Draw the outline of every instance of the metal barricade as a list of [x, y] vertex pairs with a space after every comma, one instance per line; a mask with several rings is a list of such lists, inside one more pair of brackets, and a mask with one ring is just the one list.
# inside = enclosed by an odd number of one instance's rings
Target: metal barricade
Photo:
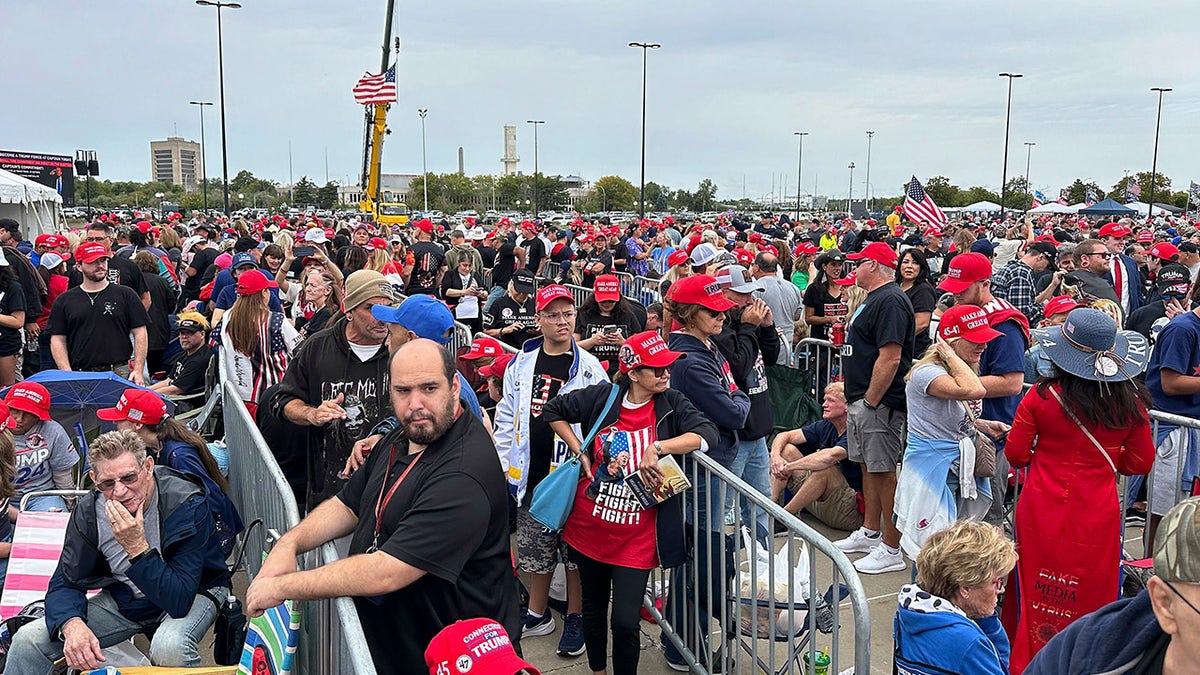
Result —
[[618, 278], [621, 287], [622, 295], [628, 296], [632, 295], [632, 291], [634, 276], [627, 272], [621, 272], [615, 271], [611, 273]]
[[456, 321], [454, 325], [453, 336], [451, 342], [451, 353], [456, 356], [469, 348], [473, 340], [473, 333], [470, 327]]
[[[1185, 489], [1183, 481], [1188, 456], [1200, 452], [1196, 444], [1197, 436], [1200, 432], [1200, 420], [1155, 410], [1150, 410], [1152, 441], [1156, 449], [1155, 465], [1161, 464], [1165, 460], [1175, 462], [1173, 481], [1180, 497], [1189, 496], [1192, 491], [1190, 485]], [[1165, 513], [1170, 507], [1158, 508], [1154, 501], [1155, 486], [1154, 481], [1156, 477], [1153, 470], [1145, 478], [1147, 502], [1147, 519], [1157, 510]], [[1169, 454], [1163, 455], [1162, 444], [1169, 439], [1163, 436], [1159, 427], [1164, 424], [1187, 431], [1185, 437], [1173, 439]], [[1149, 537], [1151, 528], [1146, 526], [1142, 534], [1144, 557], [1149, 557], [1151, 553]], [[1128, 507], [1136, 497], [1131, 484], [1127, 489], [1126, 500], [1121, 506]], [[1179, 447], [1181, 440], [1184, 447]]]
[[[669, 642], [694, 674], [707, 675], [718, 664], [721, 673], [763, 671], [772, 674], [816, 672], [804, 666], [828, 655], [828, 673], [840, 673], [852, 664], [856, 673], [870, 673], [870, 620], [867, 596], [850, 560], [826, 538], [704, 454], [691, 453], [682, 467], [693, 486], [685, 492], [685, 513], [692, 554], [687, 564], [667, 572], [653, 570], [643, 604], [661, 628], [664, 644]], [[852, 618], [844, 626], [840, 610], [846, 601]]]
[[815, 338], [802, 338], [793, 350], [792, 366], [812, 373], [808, 390], [819, 402], [823, 398], [825, 386], [832, 381], [837, 381], [841, 379], [841, 369], [840, 348], [829, 341]]
[[[283, 473], [232, 384], [222, 379], [225, 438], [230, 454], [229, 493], [245, 522], [261, 518], [265, 525], [247, 536], [247, 573], [252, 581], [262, 567], [262, 553], [268, 550], [274, 538], [296, 526], [300, 520], [298, 506]], [[376, 672], [352, 599], [343, 597], [334, 599], [301, 602], [301, 633], [297, 653], [295, 672], [305, 675], [333, 673], [350, 673], [372, 675]], [[302, 557], [301, 568], [309, 569], [338, 560], [338, 554], [331, 543]]]
[[586, 298], [593, 296], [593, 290], [582, 287], [573, 285], [566, 285], [566, 287], [571, 293], [575, 303], [576, 307], [580, 307]]
[[558, 278], [559, 274], [559, 264], [552, 259], [548, 257], [542, 263], [537, 275], [544, 279], [554, 280]]
[[661, 279], [654, 279], [647, 277], [638, 276], [632, 278], [627, 295], [633, 300], [640, 303], [645, 306], [662, 301], [660, 290]]

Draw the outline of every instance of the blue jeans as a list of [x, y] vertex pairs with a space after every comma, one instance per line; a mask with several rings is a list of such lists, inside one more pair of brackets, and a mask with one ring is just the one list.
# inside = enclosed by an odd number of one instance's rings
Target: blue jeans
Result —
[[[214, 622], [218, 612], [212, 601], [201, 595], [196, 596], [187, 615], [179, 619], [165, 618], [160, 622], [156, 619], [138, 623], [125, 618], [120, 612], [115, 601], [107, 591], [103, 591], [88, 601], [86, 625], [95, 635], [102, 648], [118, 644], [139, 633], [145, 633], [157, 627], [151, 640], [149, 657], [153, 665], [172, 667], [196, 667], [203, 665], [198, 644]], [[28, 623], [20, 629], [14, 638], [6, 666], [6, 672], [29, 674], [50, 673], [54, 662], [63, 656], [63, 642], [51, 638], [45, 621], [38, 620]], [[217, 587], [209, 592], [222, 604], [229, 593], [229, 588]]]
[[485, 301], [483, 309], [484, 312], [489, 311], [493, 303], [498, 299], [504, 296], [507, 291], [506, 285], [498, 285], [491, 288]]
[[[45, 496], [40, 496], [29, 499], [26, 505], [26, 511], [37, 512], [48, 512], [55, 511], [62, 512], [67, 510], [66, 503], [62, 497], [50, 495]], [[16, 502], [19, 505], [19, 496]]]
[[[769, 498], [771, 494], [770, 479], [770, 459], [765, 437], [755, 440], [739, 440], [737, 453], [729, 469], [750, 486]], [[756, 539], [769, 547], [767, 542], [772, 537], [768, 515], [765, 510], [757, 508], [746, 497], [738, 497], [742, 523], [748, 527], [751, 522], [755, 523], [754, 530]], [[726, 494], [726, 510], [732, 506], [734, 494], [730, 489]]]

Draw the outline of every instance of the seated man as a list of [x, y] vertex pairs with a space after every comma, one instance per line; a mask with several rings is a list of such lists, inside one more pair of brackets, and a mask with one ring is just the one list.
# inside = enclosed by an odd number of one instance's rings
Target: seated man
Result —
[[[49, 674], [55, 661], [64, 655], [69, 668], [88, 670], [101, 667], [102, 650], [140, 633], [153, 633], [149, 657], [155, 666], [200, 667], [199, 642], [217, 617], [217, 608], [229, 594], [230, 577], [215, 537], [215, 527], [200, 484], [171, 469], [155, 466], [140, 438], [133, 431], [115, 431], [100, 435], [88, 450], [90, 473], [97, 489], [79, 500], [68, 525], [63, 551], [45, 598], [45, 620], [28, 623], [16, 633], [7, 662], [8, 673]], [[104, 589], [89, 600], [85, 594], [92, 589]]]
[[178, 331], [181, 350], [166, 365], [166, 377], [150, 386], [150, 389], [164, 396], [185, 396], [204, 392], [207, 369], [213, 355], [207, 344], [208, 323], [204, 316], [196, 312], [184, 312], [178, 316]]
[[782, 432], [775, 437], [771, 450], [771, 479], [773, 499], [778, 502], [785, 486], [794, 494], [785, 507], [790, 513], [798, 515], [803, 508], [830, 527], [853, 532], [863, 524], [863, 516], [858, 507], [858, 495], [862, 489], [861, 466], [848, 460], [846, 432], [847, 424], [847, 406], [842, 382], [827, 384], [822, 404], [823, 418], [800, 429]]
[[1200, 562], [1200, 498], [1193, 497], [1180, 501], [1162, 518], [1154, 551], [1153, 566], [1155, 574], [1148, 579], [1146, 589], [1133, 598], [1121, 599], [1079, 619], [1054, 637], [1038, 652], [1025, 671], [1025, 675], [1056, 675], [1062, 673], [1160, 673], [1164, 675], [1195, 672], [1197, 658], [1194, 646], [1200, 638]]

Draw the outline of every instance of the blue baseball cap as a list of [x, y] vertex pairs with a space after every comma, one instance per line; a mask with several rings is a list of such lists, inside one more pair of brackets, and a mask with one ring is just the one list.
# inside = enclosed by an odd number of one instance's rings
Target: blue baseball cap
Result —
[[450, 310], [443, 302], [431, 296], [420, 294], [408, 298], [397, 307], [377, 304], [372, 307], [372, 315], [377, 319], [386, 323], [397, 324], [421, 337], [443, 344], [449, 343], [452, 339], [455, 322]]
[[237, 269], [246, 265], [257, 267], [257, 263], [251, 253], [243, 252], [233, 256], [231, 265], [231, 269]]

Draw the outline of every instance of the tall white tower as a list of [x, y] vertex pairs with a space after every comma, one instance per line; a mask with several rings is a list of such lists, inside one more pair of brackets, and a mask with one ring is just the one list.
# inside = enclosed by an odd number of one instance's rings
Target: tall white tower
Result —
[[517, 142], [516, 135], [517, 127], [514, 125], [506, 125], [503, 127], [504, 137], [504, 155], [502, 159], [503, 167], [503, 175], [516, 175], [518, 172], [517, 168], [519, 160], [517, 153]]

